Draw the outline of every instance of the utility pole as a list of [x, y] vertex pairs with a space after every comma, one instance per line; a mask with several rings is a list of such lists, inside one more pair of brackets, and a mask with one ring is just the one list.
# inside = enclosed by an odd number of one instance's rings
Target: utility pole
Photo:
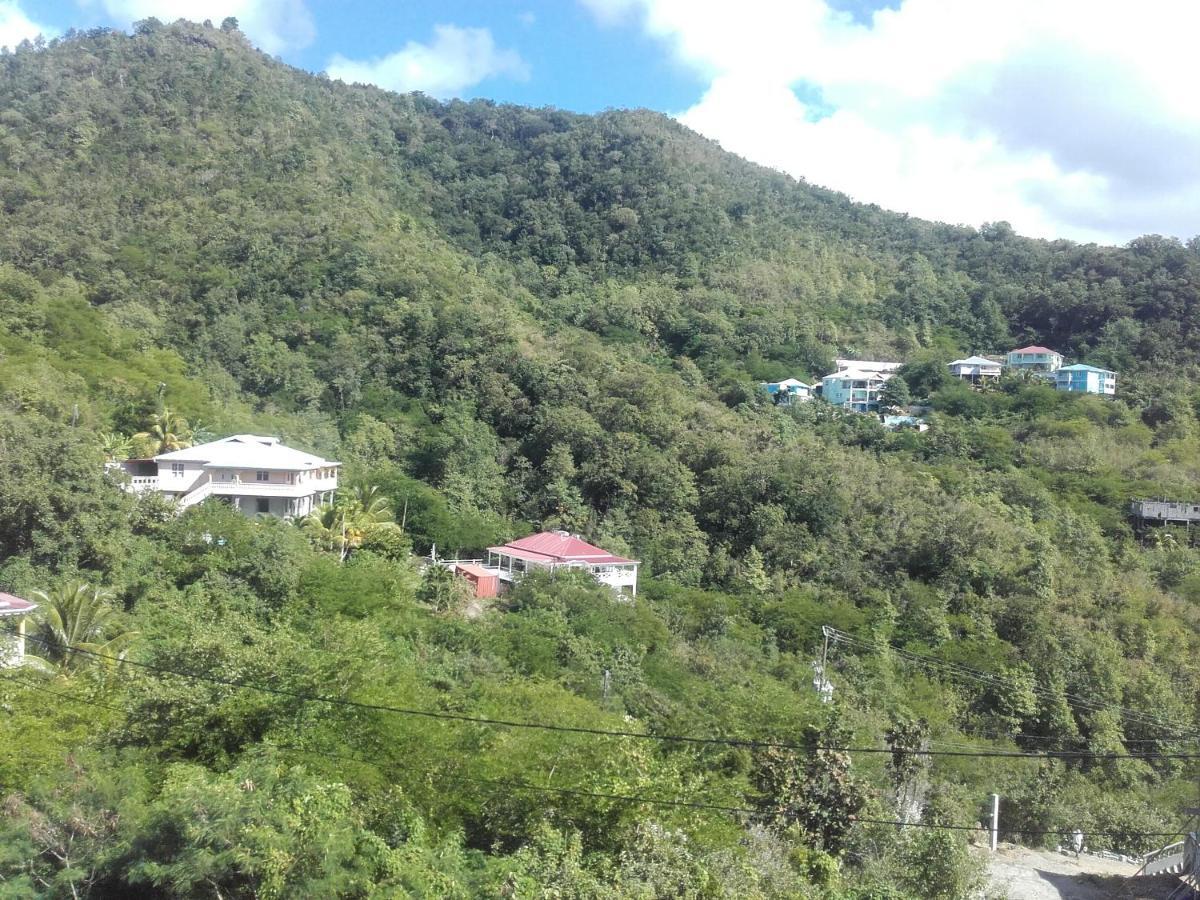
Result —
[[602, 698], [606, 703], [610, 696], [611, 682], [611, 673], [609, 669], [605, 669], [603, 672], [602, 681]]
[[999, 812], [1000, 798], [999, 794], [992, 794], [993, 803], [991, 828], [990, 847], [992, 853], [997, 851], [998, 835]]
[[829, 641], [834, 631], [827, 626], [822, 626], [823, 646], [820, 663], [813, 662], [815, 676], [813, 682], [814, 687], [823, 703], [828, 703], [832, 700], [833, 686], [827, 675]]

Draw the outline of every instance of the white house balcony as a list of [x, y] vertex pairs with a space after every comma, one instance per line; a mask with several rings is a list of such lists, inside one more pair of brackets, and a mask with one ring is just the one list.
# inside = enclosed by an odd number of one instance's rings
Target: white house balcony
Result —
[[337, 489], [338, 483], [336, 478], [305, 480], [295, 484], [287, 483], [248, 481], [250, 480], [228, 481], [212, 480], [210, 494], [221, 496], [254, 496], [299, 498]]

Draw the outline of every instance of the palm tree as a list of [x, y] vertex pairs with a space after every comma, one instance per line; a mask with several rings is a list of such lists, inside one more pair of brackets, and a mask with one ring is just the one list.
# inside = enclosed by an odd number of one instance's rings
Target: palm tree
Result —
[[338, 551], [340, 559], [344, 560], [348, 554], [349, 549], [346, 534], [346, 521], [343, 509], [333, 504], [325, 503], [316, 508], [302, 520], [301, 525], [312, 537], [315, 543], [324, 549]]
[[365, 538], [372, 529], [394, 524], [389, 500], [381, 494], [377, 486], [360, 483], [350, 488], [333, 504], [325, 504], [317, 508], [303, 520], [302, 525], [309, 530], [316, 542], [326, 549], [338, 551], [340, 559], [344, 561], [351, 552], [361, 547]]
[[119, 462], [128, 459], [133, 449], [133, 442], [131, 438], [116, 432], [100, 432], [99, 437], [101, 449], [104, 454], [106, 462]]
[[124, 658], [129, 643], [137, 632], [123, 631], [116, 621], [117, 609], [112, 603], [112, 593], [83, 581], [64, 581], [52, 592], [37, 590], [32, 592], [42, 609], [32, 635], [34, 642], [41, 647], [41, 659], [48, 665], [63, 671], [74, 671], [94, 662], [111, 664]]
[[192, 446], [192, 433], [186, 420], [173, 413], [168, 407], [163, 406], [160, 412], [152, 414], [151, 423], [147, 429], [134, 435], [133, 440], [139, 443], [148, 456], [154, 456]]

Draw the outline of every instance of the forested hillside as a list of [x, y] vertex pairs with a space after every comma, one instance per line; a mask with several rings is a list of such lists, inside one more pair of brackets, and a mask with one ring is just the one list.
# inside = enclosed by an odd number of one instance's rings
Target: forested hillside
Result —
[[[911, 220], [748, 164], [655, 112], [591, 116], [394, 94], [298, 72], [255, 51], [235, 28], [149, 22], [130, 35], [101, 30], [0, 56], [0, 588], [40, 603], [28, 649], [45, 663], [0, 674], [0, 896], [223, 897], [373, 896], [954, 898], [967, 895], [975, 873], [966, 833], [999, 791], [1007, 837], [1052, 846], [1078, 825], [1093, 845], [1136, 853], [1166, 843], [1194, 792], [1200, 737], [1200, 557], [1183, 533], [1136, 538], [1125, 514], [1134, 496], [1200, 500], [1200, 245], [1147, 236], [1122, 249], [1024, 239], [1000, 222], [977, 230]], [[155, 418], [195, 441], [251, 431], [343, 461], [346, 502], [396, 524], [337, 549], [317, 530], [205, 503], [178, 516], [155, 497], [133, 500], [103, 472]], [[565, 528], [644, 562], [638, 601], [626, 604], [585, 579], [532, 577], [480, 616], [436, 569], [422, 577], [410, 552], [468, 553], [540, 528]], [[904, 380], [932, 409], [928, 433], [898, 432], [819, 402], [773, 407], [758, 380], [825, 375], [835, 356], [905, 359]], [[946, 361], [1036, 342], [1121, 373], [1117, 399], [1068, 395], [1016, 376], [979, 391], [949, 380]], [[813, 689], [824, 624], [838, 629], [827, 650], [832, 704]]]

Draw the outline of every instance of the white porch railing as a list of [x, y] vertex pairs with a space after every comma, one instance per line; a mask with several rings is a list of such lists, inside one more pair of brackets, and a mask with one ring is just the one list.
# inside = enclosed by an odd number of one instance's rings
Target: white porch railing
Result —
[[202, 501], [213, 493], [213, 482], [205, 482], [179, 498], [178, 504], [181, 509], [185, 509]]
[[303, 497], [313, 494], [337, 489], [337, 479], [323, 479], [321, 480], [304, 481], [295, 484], [289, 483], [249, 481], [212, 481], [213, 493], [220, 495], [255, 496], [270, 495], [293, 497]]

